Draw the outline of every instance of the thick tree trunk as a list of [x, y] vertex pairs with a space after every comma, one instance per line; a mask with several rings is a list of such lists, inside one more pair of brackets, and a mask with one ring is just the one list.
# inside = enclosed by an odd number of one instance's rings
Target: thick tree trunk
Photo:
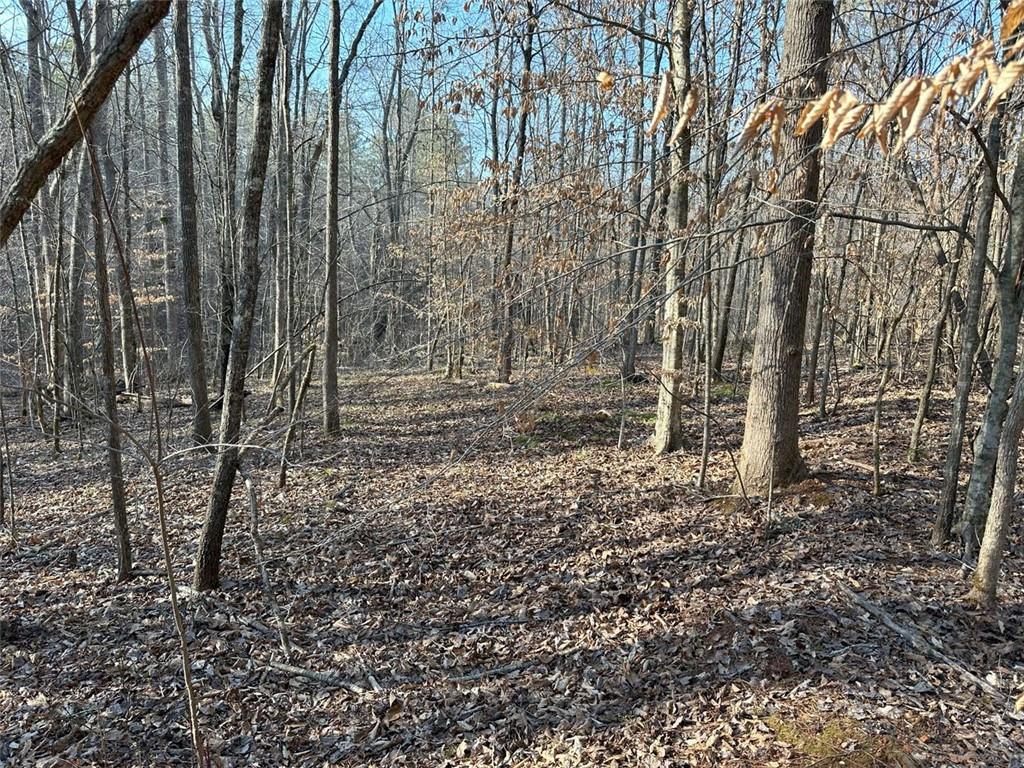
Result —
[[189, 377], [193, 403], [192, 437], [197, 444], [209, 444], [212, 432], [209, 407], [201, 304], [200, 269], [193, 156], [193, 136], [192, 113], [193, 108], [190, 35], [187, 0], [177, 0], [175, 4], [174, 33], [177, 92], [178, 219], [180, 224], [181, 281], [187, 330]]
[[257, 68], [258, 73], [253, 140], [243, 207], [241, 269], [239, 277], [237, 310], [234, 317], [224, 390], [224, 399], [219, 440], [221, 447], [217, 457], [210, 501], [199, 542], [193, 584], [197, 590], [213, 589], [218, 585], [221, 550], [228, 507], [237, 469], [239, 450], [236, 444], [240, 431], [245, 377], [260, 281], [259, 247], [260, 223], [272, 124], [272, 97], [275, 66], [282, 22], [282, 0], [266, 0], [263, 11], [264, 21]]
[[[785, 484], [798, 478], [806, 471], [799, 449], [799, 389], [819, 187], [821, 123], [799, 138], [792, 134], [792, 120], [783, 132], [781, 168], [787, 169], [779, 184], [777, 207], [788, 212], [788, 221], [777, 228], [762, 280], [760, 307], [751, 362], [751, 382], [740, 461], [741, 481], [748, 492], [766, 492], [772, 484]], [[833, 4], [830, 0], [792, 0], [787, 4], [784, 31], [784, 54], [779, 74], [783, 95], [790, 107], [825, 93]]]

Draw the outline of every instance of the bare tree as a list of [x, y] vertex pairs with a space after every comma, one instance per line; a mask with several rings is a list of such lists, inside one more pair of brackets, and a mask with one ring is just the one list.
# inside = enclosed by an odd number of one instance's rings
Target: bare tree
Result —
[[[174, 31], [177, 89], [178, 220], [180, 224], [180, 248], [184, 311], [187, 324], [187, 343], [190, 381], [193, 405], [193, 439], [200, 444], [209, 443], [211, 436], [211, 426], [208, 396], [201, 304], [199, 254], [193, 157], [192, 94], [192, 83], [189, 18], [187, 0], [177, 0], [175, 6]], [[174, 337], [169, 337], [168, 344], [172, 343]]]
[[241, 268], [228, 362], [217, 457], [210, 500], [198, 546], [193, 584], [199, 590], [213, 589], [218, 585], [221, 550], [228, 507], [238, 467], [239, 449], [237, 443], [240, 431], [245, 379], [255, 311], [260, 284], [259, 246], [261, 213], [271, 135], [273, 83], [282, 23], [282, 0], [265, 0], [263, 11], [263, 27], [257, 66], [257, 93], [253, 122], [255, 126], [246, 183], [241, 230]]
[[0, 248], [4, 245], [30, 205], [32, 200], [49, 175], [78, 142], [111, 91], [121, 73], [150, 32], [169, 10], [171, 0], [137, 0], [128, 10], [85, 76], [77, 94], [68, 107], [62, 119], [41, 138], [32, 154], [22, 162], [0, 203]]
[[[680, 235], [687, 226], [689, 218], [689, 181], [685, 173], [690, 161], [692, 138], [688, 126], [670, 151], [668, 218], [667, 224], [672, 236], [665, 268], [665, 304], [662, 337], [663, 345], [654, 438], [654, 450], [657, 455], [669, 453], [682, 448], [681, 408], [680, 391], [683, 376], [684, 298], [682, 292], [684, 285], [686, 243]], [[691, 58], [692, 10], [687, 0], [676, 0], [673, 6], [670, 36], [671, 83], [676, 97], [676, 121], [682, 118], [685, 97], [692, 87]]]

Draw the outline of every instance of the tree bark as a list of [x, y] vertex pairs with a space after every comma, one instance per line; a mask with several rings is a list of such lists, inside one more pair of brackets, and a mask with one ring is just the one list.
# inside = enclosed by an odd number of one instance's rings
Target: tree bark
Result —
[[[170, 182], [169, 137], [167, 110], [172, 101], [168, 78], [167, 53], [167, 42], [163, 25], [159, 24], [154, 30], [154, 46], [157, 87], [157, 113], [156, 120], [160, 214], [164, 262], [165, 326], [168, 360], [172, 359], [171, 347], [179, 337], [178, 313], [179, 307], [179, 282], [177, 276], [176, 252], [173, 240], [174, 228], [174, 207], [170, 200]], [[191, 113], [188, 120], [191, 124]]]
[[975, 443], [975, 451], [960, 528], [964, 560], [970, 564], [976, 556], [980, 533], [985, 527], [985, 517], [989, 508], [993, 483], [993, 473], [1008, 407], [1007, 399], [1010, 395], [1018, 347], [1018, 335], [1022, 311], [1021, 270], [1024, 263], [1024, 144], [1019, 144], [1010, 199], [1010, 236], [1003, 246], [1003, 257], [996, 283], [998, 294], [999, 328], [998, 353], [993, 370], [991, 387], [979, 434]]
[[948, 541], [954, 520], [958, 491], [964, 432], [973, 374], [975, 356], [979, 342], [978, 326], [996, 190], [998, 183], [997, 172], [1002, 147], [1000, 110], [990, 123], [986, 146], [989, 158], [978, 201], [978, 216], [973, 254], [968, 279], [968, 292], [963, 324], [963, 339], [958, 361], [956, 388], [950, 420], [950, 435], [942, 474], [943, 482], [939, 505], [932, 528], [932, 545], [941, 546]]
[[330, 38], [328, 100], [328, 175], [325, 244], [326, 266], [323, 384], [323, 422], [325, 434], [334, 435], [340, 430], [338, 406], [337, 352], [338, 348], [338, 294], [337, 290], [338, 244], [339, 132], [340, 124], [339, 63], [341, 13], [339, 0], [330, 0]]
[[[689, 220], [689, 183], [685, 175], [689, 166], [692, 138], [688, 126], [671, 149], [669, 171], [670, 179], [667, 209], [667, 226], [672, 239], [665, 269], [663, 342], [659, 393], [653, 447], [656, 454], [661, 455], [675, 451], [682, 447], [680, 390], [683, 360], [683, 327], [684, 297], [681, 292], [685, 269], [685, 243], [682, 238]], [[692, 85], [691, 58], [692, 10], [687, 0], [677, 0], [673, 6], [670, 45], [672, 81], [676, 101], [675, 120], [679, 119], [685, 96]]]
[[4, 246], [30, 205], [32, 200], [49, 175], [78, 142], [109, 94], [123, 70], [154, 26], [166, 15], [170, 5], [170, 0], [137, 0], [129, 9], [86, 75], [78, 92], [59, 123], [55, 125], [41, 138], [32, 154], [23, 161], [0, 202], [0, 247]]
[[[798, 479], [806, 471], [799, 449], [799, 390], [819, 188], [821, 124], [817, 124], [801, 137], [793, 136], [791, 119], [782, 139], [781, 166], [786, 170], [779, 184], [778, 208], [789, 213], [788, 221], [777, 228], [762, 279], [760, 307], [751, 362], [751, 381], [740, 460], [740, 478], [747, 492], [760, 493]], [[792, 0], [787, 4], [784, 31], [784, 53], [779, 73], [783, 97], [788, 104], [818, 97], [825, 92], [833, 6], [832, 0]]]
[[526, 0], [526, 29], [523, 55], [522, 92], [516, 138], [516, 151], [511, 182], [506, 192], [509, 202], [505, 213], [508, 218], [505, 235], [500, 277], [502, 289], [500, 297], [502, 308], [499, 329], [496, 378], [499, 383], [508, 383], [511, 376], [515, 321], [518, 303], [514, 295], [518, 284], [512, 268], [515, 235], [514, 220], [518, 206], [526, 148], [527, 132], [532, 97], [529, 91], [531, 84], [534, 35], [538, 20], [532, 0]]
[[1008, 535], [1014, 507], [1014, 497], [1021, 432], [1024, 427], [1024, 375], [1019, 374], [1008, 409], [998, 453], [994, 483], [977, 564], [972, 581], [971, 598], [981, 606], [991, 610], [995, 606], [998, 577], [1008, 540]]
[[[187, 344], [189, 367], [189, 376], [193, 405], [192, 438], [198, 444], [208, 444], [212, 433], [208, 395], [201, 303], [200, 274], [196, 204], [196, 188], [194, 176], [192, 111], [193, 107], [190, 34], [187, 0], [175, 0], [174, 34], [177, 94], [178, 219], [180, 224], [181, 285], [187, 329]], [[168, 337], [169, 345], [174, 337]]]
[[265, 0], [263, 12], [264, 20], [257, 67], [257, 88], [253, 140], [243, 207], [241, 267], [238, 288], [238, 299], [232, 327], [230, 351], [228, 358], [219, 441], [221, 445], [216, 462], [211, 496], [198, 547], [193, 584], [198, 591], [212, 589], [219, 585], [219, 567], [226, 516], [237, 470], [239, 450], [236, 444], [240, 430], [245, 377], [260, 281], [259, 247], [260, 223], [272, 124], [272, 98], [274, 75], [282, 23], [282, 0]]

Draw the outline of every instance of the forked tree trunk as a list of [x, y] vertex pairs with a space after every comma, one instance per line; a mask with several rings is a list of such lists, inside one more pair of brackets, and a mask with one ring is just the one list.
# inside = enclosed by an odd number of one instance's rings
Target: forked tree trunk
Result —
[[263, 28], [257, 67], [257, 89], [254, 119], [254, 132], [243, 206], [241, 268], [239, 276], [238, 293], [227, 366], [219, 441], [221, 445], [216, 462], [211, 496], [198, 547], [193, 584], [197, 590], [213, 589], [219, 584], [219, 569], [223, 536], [228, 508], [236, 474], [239, 451], [237, 441], [240, 431], [245, 377], [260, 281], [259, 247], [260, 223], [272, 124], [272, 98], [274, 74], [282, 22], [282, 0], [266, 0], [263, 11]]
[[989, 244], [996, 189], [998, 183], [997, 172], [1002, 145], [1000, 112], [990, 121], [986, 150], [989, 157], [978, 201], [978, 216], [973, 254], [968, 279], [968, 291], [963, 326], [963, 339], [958, 361], [956, 389], [952, 408], [949, 440], [942, 475], [943, 479], [942, 492], [932, 531], [932, 544], [939, 547], [948, 541], [953, 523], [959, 487], [959, 480], [965, 424], [972, 381], [975, 356], [979, 343], [978, 326], [982, 300], [982, 291]]
[[[775, 206], [789, 213], [787, 222], [777, 227], [761, 283], [760, 306], [751, 361], [751, 381], [740, 461], [740, 479], [748, 492], [766, 492], [772, 484], [783, 485], [800, 477], [806, 471], [799, 449], [799, 390], [819, 188], [821, 122], [799, 137], [793, 135], [793, 119], [789, 119], [783, 133], [780, 165], [783, 173]], [[784, 52], [779, 74], [782, 95], [794, 118], [799, 104], [825, 93], [833, 4], [830, 0], [792, 0], [787, 4], [784, 29]]]
[[1018, 348], [1018, 334], [1022, 315], [1021, 266], [1024, 262], [1024, 143], [1018, 146], [1010, 200], [1010, 236], [1003, 246], [1004, 253], [996, 284], [998, 293], [999, 329], [998, 351], [993, 371], [990, 391], [979, 434], [975, 444], [975, 452], [960, 527], [965, 562], [972, 563], [977, 552], [980, 533], [984, 529], [993, 485], [993, 468], [996, 462], [1008, 406], [1007, 402], [1013, 382]]

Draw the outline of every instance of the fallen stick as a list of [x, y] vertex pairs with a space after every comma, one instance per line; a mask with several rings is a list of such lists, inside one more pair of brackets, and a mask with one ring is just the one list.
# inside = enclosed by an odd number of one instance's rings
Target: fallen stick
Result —
[[364, 688], [343, 678], [335, 673], [327, 672], [321, 672], [281, 662], [271, 661], [269, 667], [275, 670], [315, 681], [331, 687], [342, 688], [356, 694], [362, 694], [366, 692]]
[[914, 648], [956, 671], [962, 678], [978, 687], [1001, 703], [1006, 703], [1008, 697], [992, 684], [968, 670], [962, 663], [942, 652], [926, 639], [921, 632], [916, 629], [897, 622], [891, 615], [882, 608], [841, 583], [836, 583], [837, 587], [848, 597], [891, 630], [906, 640]]
[[499, 677], [504, 676], [528, 669], [540, 664], [536, 661], [527, 661], [500, 667], [480, 670], [480, 671], [463, 675], [444, 678], [445, 682], [455, 683], [472, 682], [481, 680], [488, 677]]

